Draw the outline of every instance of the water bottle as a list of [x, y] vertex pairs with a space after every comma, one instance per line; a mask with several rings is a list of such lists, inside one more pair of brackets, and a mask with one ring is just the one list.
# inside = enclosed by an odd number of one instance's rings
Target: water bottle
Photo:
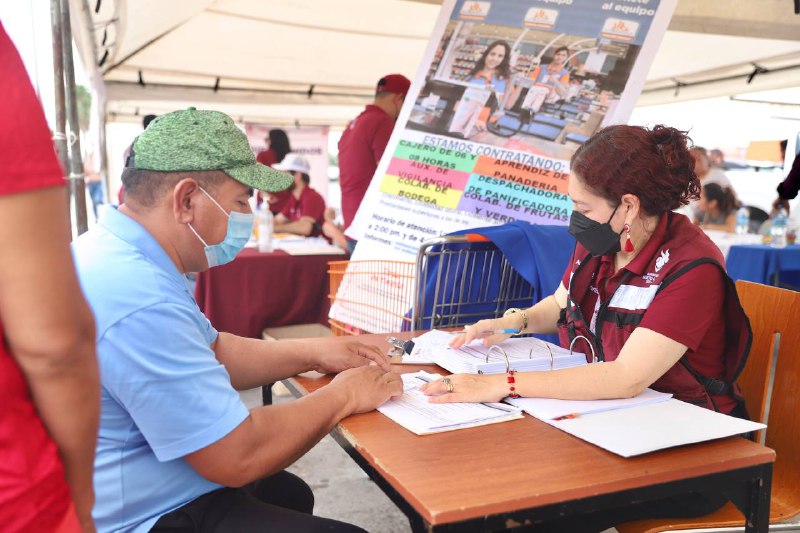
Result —
[[770, 233], [771, 239], [771, 246], [779, 248], [784, 248], [787, 244], [787, 236], [788, 216], [784, 208], [780, 208], [773, 218], [772, 221]]
[[736, 222], [736, 233], [742, 235], [749, 233], [749, 223], [750, 221], [749, 210], [746, 206], [742, 205], [737, 211]]
[[797, 224], [795, 220], [790, 217], [788, 221], [786, 235], [787, 245], [793, 245], [796, 243], [797, 231]]
[[265, 253], [274, 251], [272, 242], [273, 236], [273, 216], [265, 202], [259, 208], [256, 215], [258, 230], [258, 238], [257, 242], [259, 252]]

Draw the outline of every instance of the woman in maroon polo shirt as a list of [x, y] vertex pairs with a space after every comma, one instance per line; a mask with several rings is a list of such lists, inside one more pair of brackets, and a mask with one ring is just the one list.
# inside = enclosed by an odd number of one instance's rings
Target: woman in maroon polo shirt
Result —
[[[291, 150], [290, 142], [287, 133], [281, 129], [270, 129], [267, 136], [268, 148], [262, 151], [257, 154], [257, 162], [271, 167], [282, 162]], [[257, 205], [261, 205], [262, 201], [266, 200], [273, 215], [280, 213], [284, 208], [290, 199], [291, 193], [289, 190], [275, 193], [257, 193]]]
[[[673, 394], [676, 398], [725, 413], [747, 416], [735, 382], [749, 347], [750, 329], [731, 280], [724, 271], [722, 254], [712, 241], [685, 216], [671, 212], [699, 195], [700, 189], [684, 132], [660, 125], [652, 129], [618, 124], [601, 130], [573, 154], [568, 190], [574, 206], [569, 229], [578, 242], [558, 290], [529, 309], [509, 309], [502, 318], [476, 322], [450, 343], [454, 348], [480, 338], [486, 346], [509, 338], [487, 332], [510, 327], [525, 333], [558, 333], [561, 345], [587, 354], [587, 359], [606, 362], [547, 372], [532, 372], [503, 375], [453, 375], [447, 383], [439, 379], [422, 388], [434, 403], [474, 401], [498, 401], [507, 396], [528, 396], [580, 400], [623, 398], [637, 395], [648, 387]], [[708, 513], [725, 503], [723, 495], [696, 494], [684, 499], [670, 499], [626, 508], [559, 525], [565, 531], [599, 531], [622, 521], [647, 517], [695, 516]]]

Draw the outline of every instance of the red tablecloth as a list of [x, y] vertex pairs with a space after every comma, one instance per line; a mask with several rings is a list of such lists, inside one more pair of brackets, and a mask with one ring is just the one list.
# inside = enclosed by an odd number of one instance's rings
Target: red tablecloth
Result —
[[261, 338], [262, 328], [307, 323], [326, 323], [329, 308], [327, 262], [346, 259], [345, 255], [318, 255], [292, 256], [280, 250], [270, 253], [260, 253], [254, 249], [245, 249], [229, 264], [211, 269], [199, 274], [195, 291], [196, 302], [217, 330], [247, 337]]

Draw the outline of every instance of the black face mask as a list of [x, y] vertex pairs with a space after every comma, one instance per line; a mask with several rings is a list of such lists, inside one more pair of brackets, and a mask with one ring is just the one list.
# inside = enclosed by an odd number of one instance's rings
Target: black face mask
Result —
[[620, 239], [620, 233], [614, 232], [609, 223], [619, 206], [617, 205], [606, 223], [600, 223], [591, 219], [576, 211], [572, 213], [568, 230], [582, 246], [583, 246], [595, 257], [618, 252], [621, 250]]

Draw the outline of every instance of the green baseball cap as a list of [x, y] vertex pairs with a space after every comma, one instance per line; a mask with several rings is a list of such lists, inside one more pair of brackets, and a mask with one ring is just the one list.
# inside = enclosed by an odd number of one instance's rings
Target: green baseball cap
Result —
[[290, 175], [258, 163], [250, 147], [246, 136], [227, 114], [215, 111], [201, 110], [191, 107], [187, 109], [166, 114], [154, 119], [134, 142], [131, 155], [125, 166], [145, 170], [172, 172], [220, 170], [241, 183], [265, 192], [276, 192], [286, 190], [294, 180]]

